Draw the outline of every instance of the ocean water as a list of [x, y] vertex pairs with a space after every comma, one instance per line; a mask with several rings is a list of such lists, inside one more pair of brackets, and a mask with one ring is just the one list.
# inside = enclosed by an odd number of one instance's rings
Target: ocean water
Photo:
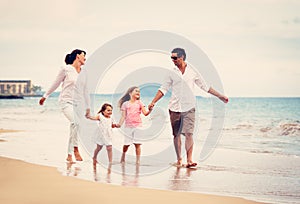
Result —
[[[200, 160], [200, 155], [209, 134], [216, 126], [213, 122], [218, 115], [214, 115], [212, 98], [197, 98], [197, 124], [194, 151], [194, 158], [198, 163], [198, 169], [177, 168], [171, 165], [175, 160], [175, 153], [173, 149], [167, 110], [168, 97], [162, 99], [157, 105], [156, 110], [147, 117], [143, 117], [144, 126], [149, 127], [158, 117], [162, 128], [158, 137], [148, 139], [142, 146], [142, 157], [140, 165], [135, 165], [134, 158], [134, 147], [129, 148], [127, 164], [121, 165], [119, 161], [123, 138], [120, 130], [114, 130], [114, 158], [112, 166], [107, 166], [107, 157], [105, 147], [98, 156], [99, 162], [96, 169], [92, 165], [91, 154], [95, 146], [92, 141], [95, 125], [94, 121], [85, 121], [88, 132], [82, 136], [80, 148], [85, 161], [68, 166], [64, 161], [66, 154], [68, 135], [68, 123], [60, 111], [56, 97], [50, 97], [44, 106], [38, 106], [38, 98], [26, 98], [22, 100], [0, 100], [0, 128], [22, 130], [21, 132], [0, 134], [0, 139], [5, 141], [0, 143], [0, 155], [19, 159], [33, 163], [56, 167], [62, 174], [103, 183], [110, 183], [115, 185], [136, 186], [150, 188], [224, 195], [242, 197], [249, 199], [271, 203], [299, 203], [300, 199], [300, 98], [230, 98], [229, 103], [225, 105], [225, 115], [221, 129], [221, 133], [218, 138], [218, 142], [206, 159]], [[114, 117], [118, 122], [119, 114], [116, 105], [117, 97], [109, 95], [97, 95], [92, 102], [95, 113], [104, 101], [114, 104]], [[153, 97], [142, 96], [142, 101], [147, 105]]]

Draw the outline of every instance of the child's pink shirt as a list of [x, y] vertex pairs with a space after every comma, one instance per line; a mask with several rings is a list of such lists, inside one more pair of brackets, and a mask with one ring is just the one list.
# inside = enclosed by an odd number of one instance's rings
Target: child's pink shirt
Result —
[[125, 126], [128, 127], [137, 127], [142, 125], [142, 121], [140, 115], [142, 111], [142, 107], [145, 105], [139, 100], [136, 100], [134, 103], [127, 101], [122, 104], [121, 109], [123, 112], [124, 110], [126, 114], [125, 117]]

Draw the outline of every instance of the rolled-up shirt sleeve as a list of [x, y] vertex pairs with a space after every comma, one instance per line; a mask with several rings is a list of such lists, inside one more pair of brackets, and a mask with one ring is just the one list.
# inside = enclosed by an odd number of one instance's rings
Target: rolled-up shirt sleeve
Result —
[[57, 76], [56, 77], [56, 78], [49, 89], [46, 92], [43, 96], [44, 98], [48, 98], [59, 86], [64, 80], [66, 75], [65, 74], [65, 70], [62, 68], [61, 68]]
[[197, 74], [196, 78], [195, 76], [195, 84], [200, 88], [206, 92], [208, 92], [210, 88], [210, 87], [203, 78], [200, 74]]
[[170, 76], [166, 76], [163, 83], [159, 89], [164, 95], [166, 94], [171, 87], [172, 85], [172, 80]]

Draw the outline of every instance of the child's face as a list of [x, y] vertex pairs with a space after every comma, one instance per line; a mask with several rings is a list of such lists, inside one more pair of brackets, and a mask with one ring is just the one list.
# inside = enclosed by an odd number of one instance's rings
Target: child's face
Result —
[[105, 110], [104, 109], [103, 114], [104, 116], [109, 118], [112, 114], [112, 108], [109, 106], [107, 106]]
[[139, 88], [135, 88], [131, 93], [131, 97], [135, 99], [139, 99], [140, 97], [140, 92]]

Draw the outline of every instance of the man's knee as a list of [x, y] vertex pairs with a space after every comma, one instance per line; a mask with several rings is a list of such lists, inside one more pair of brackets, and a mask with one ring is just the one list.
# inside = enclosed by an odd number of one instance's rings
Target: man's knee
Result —
[[184, 134], [186, 138], [186, 139], [191, 140], [193, 140], [193, 133], [186, 133]]

